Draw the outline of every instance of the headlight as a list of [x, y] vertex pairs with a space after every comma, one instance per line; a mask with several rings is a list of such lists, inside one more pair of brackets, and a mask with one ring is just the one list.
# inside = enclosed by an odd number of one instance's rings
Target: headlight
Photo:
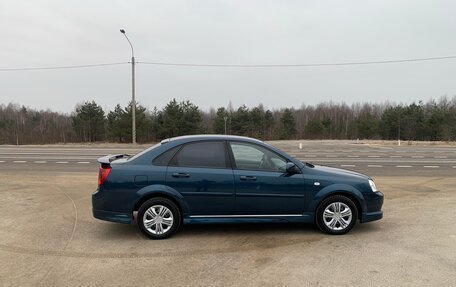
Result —
[[369, 184], [373, 192], [379, 191], [378, 190], [373, 180], [369, 179]]

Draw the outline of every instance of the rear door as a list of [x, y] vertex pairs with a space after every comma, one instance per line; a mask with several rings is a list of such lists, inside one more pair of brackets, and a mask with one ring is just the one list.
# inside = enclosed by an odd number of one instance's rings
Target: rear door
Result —
[[186, 144], [175, 154], [167, 168], [166, 181], [167, 185], [175, 189], [183, 195], [189, 206], [191, 215], [225, 215], [232, 214], [234, 210], [234, 180], [225, 141], [200, 141]]
[[286, 174], [286, 167], [287, 160], [283, 157], [268, 149], [259, 145], [251, 143], [232, 141], [229, 145], [233, 155], [234, 163], [233, 171], [235, 180], [236, 194], [236, 204], [235, 213], [241, 215], [302, 215], [304, 211], [304, 199], [305, 191], [303, 174]]

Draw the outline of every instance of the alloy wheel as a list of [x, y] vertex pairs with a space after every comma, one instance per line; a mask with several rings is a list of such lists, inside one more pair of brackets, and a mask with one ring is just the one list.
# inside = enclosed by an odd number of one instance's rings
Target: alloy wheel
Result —
[[352, 211], [348, 205], [342, 202], [333, 202], [326, 207], [323, 213], [323, 221], [326, 226], [330, 229], [334, 231], [338, 231], [343, 230], [349, 226], [352, 220]]
[[161, 205], [154, 205], [147, 209], [143, 216], [143, 223], [146, 230], [155, 235], [159, 235], [164, 234], [170, 230], [173, 226], [174, 218], [172, 213], [170, 209], [165, 206]]

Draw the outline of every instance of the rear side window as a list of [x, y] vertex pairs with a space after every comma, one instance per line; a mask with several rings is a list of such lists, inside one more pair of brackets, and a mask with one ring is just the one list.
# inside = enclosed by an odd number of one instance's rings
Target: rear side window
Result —
[[204, 167], [223, 168], [227, 167], [227, 160], [225, 146], [225, 142], [197, 142], [184, 145], [180, 151], [176, 155], [172, 160], [170, 164], [174, 166], [197, 167]]
[[153, 164], [159, 166], [167, 166], [175, 154], [179, 149], [182, 146], [178, 146], [168, 150], [161, 154], [153, 160]]

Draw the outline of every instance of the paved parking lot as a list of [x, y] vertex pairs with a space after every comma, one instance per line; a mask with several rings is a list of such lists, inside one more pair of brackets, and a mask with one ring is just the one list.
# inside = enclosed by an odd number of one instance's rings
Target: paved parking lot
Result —
[[[30, 147], [24, 148], [0, 147], [0, 235], [0, 285], [31, 286], [105, 285], [230, 286], [413, 286], [422, 285], [455, 286], [454, 273], [456, 269], [456, 228], [454, 224], [456, 199], [455, 147], [407, 147], [355, 145], [351, 143], [305, 143], [306, 149], [299, 150], [295, 142], [273, 142], [278, 146], [307, 159], [315, 155], [312, 161], [335, 166], [356, 165], [348, 168], [371, 174], [386, 197], [383, 220], [357, 226], [346, 236], [330, 236], [320, 233], [312, 225], [288, 224], [187, 226], [175, 236], [167, 240], [153, 241], [143, 237], [135, 225], [122, 225], [92, 219], [90, 197], [96, 186], [97, 176], [94, 158], [107, 153], [139, 150], [116, 146], [109, 149], [104, 148]], [[413, 167], [396, 167], [400, 165]]]

